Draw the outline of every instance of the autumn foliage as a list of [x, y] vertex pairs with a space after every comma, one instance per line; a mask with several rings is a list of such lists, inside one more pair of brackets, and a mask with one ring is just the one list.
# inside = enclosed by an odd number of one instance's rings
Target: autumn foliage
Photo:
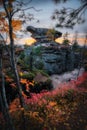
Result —
[[[10, 104], [9, 109], [11, 114], [13, 118], [14, 123], [16, 127], [16, 130], [24, 129], [24, 123], [26, 124], [25, 127], [26, 130], [38, 130], [36, 129], [45, 130], [66, 130], [81, 129], [86, 130], [87, 126], [86, 123], [87, 125], [87, 72], [85, 72], [82, 76], [78, 77], [79, 78], [75, 81], [76, 80], [69, 81], [71, 82], [61, 84], [57, 89], [50, 91], [43, 90], [42, 92], [37, 94], [33, 93], [31, 93], [31, 98], [24, 97], [25, 99], [26, 107], [25, 109], [21, 108], [19, 101], [19, 99], [17, 98]], [[0, 116], [1, 118], [0, 122], [1, 126], [3, 123], [3, 130], [4, 130], [4, 124], [2, 116]], [[26, 81], [25, 80], [21, 80], [22, 83], [26, 83]], [[22, 117], [24, 114], [25, 120], [25, 122]]]

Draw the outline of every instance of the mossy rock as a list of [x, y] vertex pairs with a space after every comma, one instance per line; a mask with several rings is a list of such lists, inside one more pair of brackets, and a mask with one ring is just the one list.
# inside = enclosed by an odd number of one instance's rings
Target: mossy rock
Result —
[[49, 77], [49, 76], [45, 70], [38, 69], [34, 69], [33, 72], [33, 74], [34, 72], [36, 76], [38, 72], [39, 73], [40, 73], [44, 76]]
[[30, 72], [28, 73], [23, 73], [20, 77], [24, 79], [28, 79], [30, 81], [34, 79], [35, 75], [34, 73]]
[[33, 80], [34, 80], [34, 86], [32, 86], [34, 87], [30, 86], [30, 91], [32, 92], [39, 93], [44, 90], [50, 90], [54, 87], [52, 87], [52, 82], [50, 78], [49, 80], [49, 77], [43, 75], [39, 72], [38, 72]]

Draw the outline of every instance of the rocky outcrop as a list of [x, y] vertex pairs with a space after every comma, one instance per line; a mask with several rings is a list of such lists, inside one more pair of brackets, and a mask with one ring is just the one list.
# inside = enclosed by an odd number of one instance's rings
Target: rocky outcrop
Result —
[[31, 36], [36, 39], [36, 40], [40, 42], [44, 42], [45, 40], [45, 42], [49, 40], [52, 40], [51, 36], [52, 37], [53, 35], [54, 38], [53, 39], [54, 41], [57, 37], [58, 38], [62, 36], [62, 33], [53, 29], [43, 28], [36, 28], [32, 26], [28, 26], [27, 29], [27, 31], [31, 32], [33, 34]]
[[[72, 48], [70, 47], [72, 46], [66, 45], [68, 46], [64, 45], [61, 45], [55, 42], [54, 40], [57, 38], [61, 37], [62, 35], [62, 33], [55, 30], [44, 28], [37, 28], [30, 26], [28, 26], [27, 28], [27, 32], [28, 31], [32, 33], [32, 37], [36, 39], [37, 41], [34, 45], [34, 46], [30, 48], [25, 51], [26, 55], [30, 57], [30, 66], [33, 68], [41, 69], [46, 71], [49, 74], [58, 74], [62, 73], [66, 71], [70, 71], [77, 67], [78, 67], [79, 62], [80, 58], [79, 54], [74, 52]], [[49, 37], [52, 36], [53, 38], [53, 39]], [[47, 40], [50, 39], [50, 41]]]
[[[49, 74], [58, 74], [62, 73], [66, 71], [70, 71], [77, 67], [78, 67], [79, 61], [80, 59], [79, 54], [74, 52], [70, 47], [70, 46], [65, 47], [56, 43], [52, 44], [51, 46], [50, 42], [48, 46], [41, 44], [43, 45], [37, 46], [33, 46], [32, 53], [32, 64], [33, 68], [41, 69], [46, 71]], [[29, 52], [25, 55], [30, 56], [29, 50], [28, 50], [24, 52]], [[30, 51], [32, 50], [29, 47]]]

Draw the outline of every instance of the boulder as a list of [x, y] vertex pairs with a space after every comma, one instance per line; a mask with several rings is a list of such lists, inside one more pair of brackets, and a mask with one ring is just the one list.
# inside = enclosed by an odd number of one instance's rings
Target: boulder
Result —
[[33, 92], [38, 93], [44, 90], [47, 91], [53, 89], [52, 83], [51, 79], [47, 76], [43, 75], [42, 73], [38, 72], [33, 80], [34, 80], [35, 84], [34, 82], [34, 87], [30, 87], [30, 91]]
[[46, 82], [48, 79], [48, 77], [43, 75], [39, 72], [40, 73], [37, 73], [34, 79], [34, 81], [39, 83], [42, 82]]

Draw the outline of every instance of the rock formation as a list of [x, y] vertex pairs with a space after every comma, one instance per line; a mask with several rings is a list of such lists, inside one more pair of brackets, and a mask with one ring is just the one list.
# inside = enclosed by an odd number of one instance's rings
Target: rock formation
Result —
[[31, 36], [37, 40], [37, 42], [44, 42], [45, 40], [45, 42], [49, 40], [53, 40], [49, 37], [52, 37], [53, 35], [54, 39], [53, 37], [54, 41], [57, 37], [58, 38], [62, 36], [62, 33], [57, 31], [53, 29], [41, 28], [36, 28], [32, 26], [28, 26], [27, 29], [27, 31], [31, 32], [33, 34]]
[[[25, 55], [29, 56], [32, 61], [32, 68], [42, 69], [46, 71], [49, 74], [58, 74], [62, 73], [66, 71], [70, 71], [77, 67], [78, 67], [78, 66], [80, 59], [79, 53], [75, 53], [71, 47], [71, 46], [67, 45], [69, 46], [61, 45], [59, 44], [54, 41], [52, 41], [52, 39], [49, 41], [47, 41], [47, 40], [49, 36], [50, 35], [46, 35], [47, 33], [50, 29], [42, 28], [35, 28], [31, 26], [28, 26], [27, 29], [29, 31], [32, 33], [33, 38], [36, 38], [37, 42], [36, 47], [34, 44], [32, 47], [25, 50]], [[61, 37], [62, 33], [61, 33], [57, 31], [55, 31], [54, 39], [60, 37]], [[32, 56], [31, 54], [32, 51]], [[42, 41], [42, 45], [41, 43]], [[32, 48], [34, 49], [31, 49]]]
[[62, 73], [66, 71], [70, 71], [74, 69], [75, 68], [77, 68], [79, 63], [80, 59], [79, 53], [74, 53], [76, 52], [72, 51], [70, 47], [65, 48], [63, 47], [61, 46], [63, 45], [57, 45], [57, 43], [54, 43], [54, 46], [49, 44], [48, 46], [43, 46], [43, 44], [42, 44], [39, 46], [33, 46], [33, 49], [29, 48], [28, 47], [26, 51], [25, 49], [25, 55], [31, 57], [31, 49], [32, 51], [32, 66], [33, 70], [35, 68], [44, 70], [49, 74], [58, 74]]

